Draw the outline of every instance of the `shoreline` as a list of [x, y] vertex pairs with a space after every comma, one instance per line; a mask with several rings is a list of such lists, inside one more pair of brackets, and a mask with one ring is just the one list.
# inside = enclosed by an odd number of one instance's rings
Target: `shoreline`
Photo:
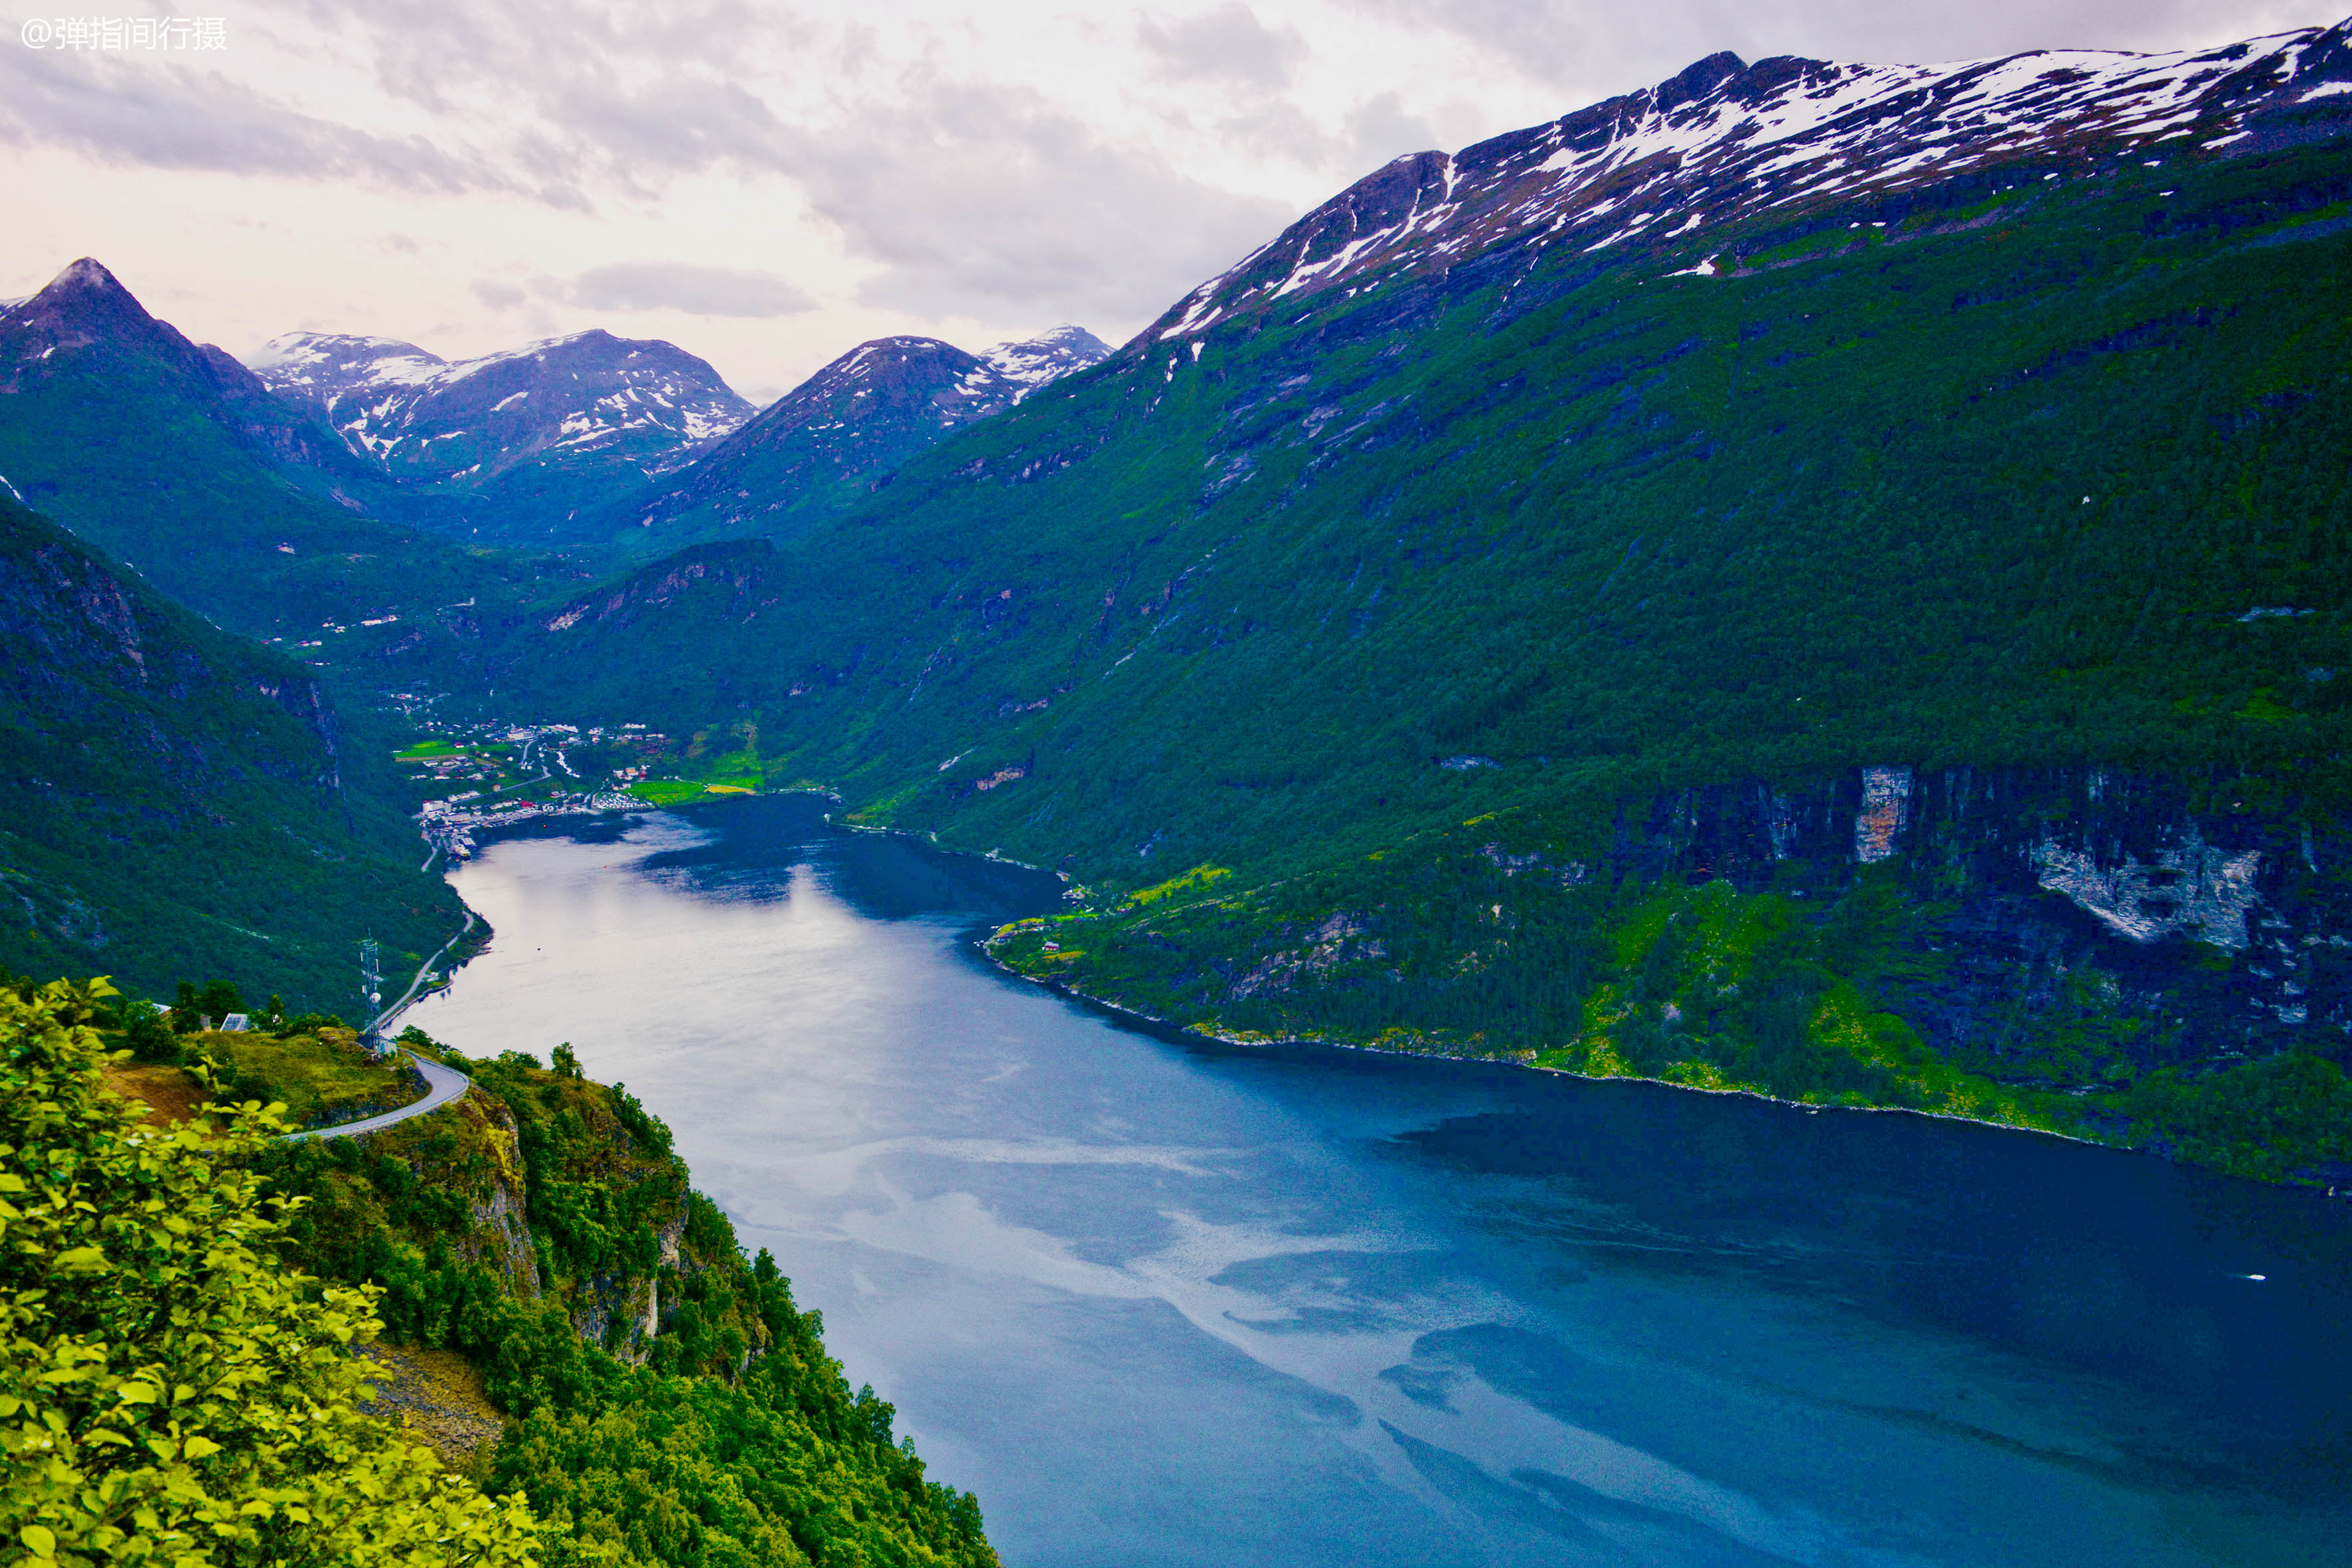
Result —
[[[1906, 1106], [1827, 1104], [1790, 1099], [1749, 1088], [1719, 1088], [1633, 1074], [1594, 1074], [1507, 1057], [1465, 1056], [1449, 1052], [1405, 1050], [1339, 1040], [1307, 1037], [1245, 1038], [1178, 1024], [1080, 990], [1063, 982], [1023, 973], [995, 955], [993, 929], [975, 926], [967, 933], [972, 946], [990, 965], [1004, 974], [1114, 1016], [1192, 1040], [1243, 1048], [1307, 1048], [1342, 1050], [1389, 1058], [1465, 1063], [1535, 1072], [1587, 1082], [1644, 1084], [1675, 1090], [1748, 1100], [1810, 1113], [1831, 1111], [1901, 1115], [2048, 1138], [2079, 1145], [2183, 1163], [2158, 1152], [2057, 1130]], [[827, 814], [824, 826], [840, 832], [898, 837], [935, 853], [1015, 867], [1043, 875], [1062, 875], [995, 853], [946, 848], [926, 835], [896, 826], [836, 822]], [[550, 815], [589, 816], [637, 812], [669, 812], [675, 808], [642, 803]], [[837, 791], [812, 788], [764, 791], [761, 795], [810, 795], [840, 800]], [[2300, 1183], [2257, 1183], [2264, 1186], [2302, 1186]]]
[[[989, 963], [1006, 974], [1098, 1010], [1194, 1040], [1213, 1042], [1239, 1048], [1297, 1048], [1335, 1049], [1397, 1058], [1467, 1063], [1548, 1074], [1591, 1083], [1633, 1083], [1687, 1092], [1745, 1099], [1810, 1113], [1832, 1111], [1902, 1115], [2049, 1138], [2075, 1144], [2184, 1163], [2152, 1151], [2051, 1129], [1912, 1107], [1823, 1103], [1794, 1100], [1748, 1088], [1717, 1088], [1633, 1074], [1594, 1074], [1506, 1057], [1465, 1056], [1448, 1052], [1403, 1050], [1344, 1041], [1295, 1037], [1280, 1038], [1244, 1038], [1178, 1024], [1081, 991], [1062, 982], [1023, 973], [994, 955], [992, 936], [973, 943]], [[2294, 1183], [2256, 1183], [2264, 1186], [2299, 1186]]]

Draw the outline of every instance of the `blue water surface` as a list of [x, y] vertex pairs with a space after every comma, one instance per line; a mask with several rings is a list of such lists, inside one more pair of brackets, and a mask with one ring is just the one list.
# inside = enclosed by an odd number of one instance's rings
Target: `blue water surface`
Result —
[[966, 940], [974, 925], [1051, 906], [1052, 879], [825, 826], [818, 801], [785, 798], [604, 821], [583, 831], [494, 843], [453, 880], [499, 932], [491, 950], [410, 1019], [471, 1054], [572, 1044], [590, 1075], [625, 1083], [658, 1114], [748, 1247], [772, 1249], [851, 1375], [891, 1399], [937, 1479], [975, 1490], [1008, 1568], [1389, 1564], [2309, 1564], [2352, 1563], [2352, 1205], [2034, 1135], [1898, 1114], [1808, 1111], [1745, 1099], [1330, 1049], [1239, 1049], [1127, 1026], [993, 971]]

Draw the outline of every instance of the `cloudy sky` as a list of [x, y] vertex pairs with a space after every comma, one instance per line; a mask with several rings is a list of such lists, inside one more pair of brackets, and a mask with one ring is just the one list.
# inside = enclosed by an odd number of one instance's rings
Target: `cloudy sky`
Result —
[[83, 51], [29, 46], [75, 18], [60, 9], [7, 16], [0, 43], [0, 299], [30, 292], [79, 255], [100, 258], [159, 315], [244, 357], [274, 334], [299, 328], [400, 337], [453, 359], [592, 326], [681, 343], [762, 402], [866, 337], [920, 331], [975, 348], [1072, 320], [1117, 342], [1306, 209], [1400, 153], [1460, 146], [1656, 80], [1714, 50], [1885, 61], [1939, 61], [2052, 47], [2160, 50], [2335, 21], [2345, 0], [1227, 0], [1160, 5], [889, 0], [794, 5], [751, 0], [200, 0], [174, 10], [131, 3], [114, 16], [217, 18], [221, 48], [193, 49], [196, 28], [163, 29], [163, 46]]

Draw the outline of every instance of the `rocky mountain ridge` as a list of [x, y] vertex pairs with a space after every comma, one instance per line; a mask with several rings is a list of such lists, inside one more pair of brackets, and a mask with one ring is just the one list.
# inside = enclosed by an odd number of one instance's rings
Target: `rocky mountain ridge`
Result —
[[938, 339], [909, 335], [870, 340], [835, 360], [718, 443], [667, 486], [635, 503], [629, 521], [661, 532], [667, 544], [786, 528], [840, 509], [886, 482], [899, 465], [960, 429], [1004, 413], [1044, 386], [1108, 358], [1110, 348], [1084, 329], [1066, 324], [1029, 341], [1004, 342], [976, 355]]
[[454, 363], [400, 340], [297, 331], [272, 340], [254, 357], [252, 372], [271, 391], [315, 414], [341, 436], [353, 453], [395, 480], [479, 488], [527, 461], [629, 463], [646, 474], [663, 473], [687, 461], [696, 447], [737, 428], [753, 411], [706, 362], [663, 341], [621, 339], [598, 328]]
[[1043, 385], [1106, 359], [1110, 348], [1083, 329], [1067, 325], [973, 354], [936, 339], [898, 336], [858, 345], [756, 414], [705, 362], [665, 342], [621, 339], [597, 329], [454, 363], [402, 340], [297, 331], [271, 341], [254, 360], [253, 375], [289, 407], [337, 432], [355, 460], [395, 489], [373, 498], [380, 509], [446, 533], [602, 551], [618, 537], [641, 554], [627, 531], [701, 511], [701, 529], [670, 545], [784, 525], [796, 514], [828, 512], [950, 432], [1011, 408]]
[[213, 418], [255, 453], [277, 463], [301, 467], [320, 478], [328, 493], [347, 508], [358, 507], [349, 491], [366, 473], [314, 421], [281, 404], [261, 379], [216, 345], [194, 343], [169, 324], [151, 315], [104, 266], [89, 257], [72, 262], [37, 293], [0, 309], [0, 395], [23, 394], [79, 368], [90, 352], [129, 351], [158, 360], [211, 395]]
[[[1790, 230], [1861, 203], [1880, 210], [1845, 219], [1855, 226], [1900, 219], [1932, 188], [1945, 205], [2026, 182], [2061, 180], [2131, 155], [2155, 165], [2183, 152], [2277, 150], [2328, 134], [2352, 107], [2352, 20], [2206, 49], [2168, 52], [2044, 51], [1936, 66], [1874, 66], [1779, 56], [1749, 65], [1727, 51], [1706, 57], [1666, 82], [1450, 153], [1432, 152], [1402, 156], [1315, 210], [1229, 270], [1202, 283], [1122, 351], [1135, 356], [1276, 313], [1289, 320], [1318, 295], [1352, 299], [1402, 279], [1454, 279], [1453, 288], [1503, 284], [1502, 309], [1528, 308], [1511, 298], [1546, 254], [1593, 256], [1596, 267], [1630, 249], [1694, 248], [1728, 223], [1764, 218]], [[1709, 277], [1737, 263], [1702, 254], [1693, 270]]]
[[224, 350], [196, 343], [152, 315], [98, 261], [86, 258], [67, 267], [41, 291], [0, 313], [0, 472], [14, 495], [142, 574], [163, 592], [226, 626], [257, 636], [303, 637], [324, 621], [341, 625], [497, 595], [513, 563], [467, 552], [409, 525], [380, 468], [354, 455], [321, 419], [279, 396]]

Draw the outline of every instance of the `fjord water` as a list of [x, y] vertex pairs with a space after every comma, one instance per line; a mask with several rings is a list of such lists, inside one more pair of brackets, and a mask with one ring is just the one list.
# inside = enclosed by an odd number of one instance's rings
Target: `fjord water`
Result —
[[1232, 1048], [1125, 1026], [992, 970], [966, 940], [972, 927], [1052, 905], [1051, 878], [824, 826], [819, 803], [785, 797], [604, 822], [575, 836], [506, 839], [453, 874], [497, 942], [410, 1020], [471, 1054], [572, 1044], [590, 1075], [625, 1085], [674, 1128], [678, 1148], [751, 1247], [772, 1248], [850, 1374], [891, 1399], [936, 1479], [976, 1490], [1008, 1568], [1181, 1564], [2315, 1563], [2352, 1561], [2352, 1205], [2050, 1139], [1902, 1115], [1818, 1113], [1743, 1099], [1337, 1050]]

